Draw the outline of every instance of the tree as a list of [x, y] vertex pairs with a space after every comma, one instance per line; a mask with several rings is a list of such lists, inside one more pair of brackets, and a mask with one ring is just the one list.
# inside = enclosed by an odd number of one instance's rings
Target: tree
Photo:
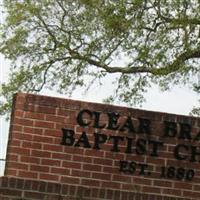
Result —
[[199, 92], [200, 82], [199, 84], [200, 70], [199, 66], [200, 54], [200, 0], [195, 0], [191, 1], [185, 0], [108, 0], [3, 0], [2, 8], [5, 13], [5, 22], [1, 25], [0, 34], [0, 51], [4, 56], [12, 61], [12, 69], [10, 75], [9, 82], [1, 85], [1, 95], [7, 100], [1, 103], [1, 113], [9, 109], [12, 94], [18, 91], [29, 92], [40, 92], [44, 87], [53, 88], [62, 93], [71, 93], [77, 87], [88, 87], [97, 80], [102, 80], [109, 74], [115, 74], [115, 91], [113, 95], [107, 98], [107, 102], [118, 100], [126, 102], [130, 104], [139, 103], [143, 100], [143, 95], [155, 82], [162, 89], [169, 89], [171, 86], [179, 84], [188, 86]]

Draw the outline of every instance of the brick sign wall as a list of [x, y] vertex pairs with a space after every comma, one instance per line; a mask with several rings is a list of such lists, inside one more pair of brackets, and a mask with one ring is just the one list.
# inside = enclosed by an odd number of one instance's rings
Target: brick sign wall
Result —
[[[137, 199], [166, 199], [170, 198], [179, 199], [200, 199], [200, 149], [199, 145], [200, 135], [200, 120], [197, 118], [147, 111], [115, 106], [77, 101], [50, 97], [19, 93], [15, 97], [14, 101], [7, 155], [6, 167], [4, 180], [10, 181], [10, 178], [18, 179], [22, 181], [39, 181], [43, 183], [49, 183], [77, 188], [87, 188], [87, 199], [134, 199], [133, 196], [137, 194]], [[67, 193], [59, 189], [59, 195]], [[69, 193], [78, 195], [77, 190], [73, 193], [69, 189]], [[27, 194], [24, 192], [18, 195]], [[14, 184], [14, 188], [19, 187]], [[21, 188], [24, 189], [24, 183]]]

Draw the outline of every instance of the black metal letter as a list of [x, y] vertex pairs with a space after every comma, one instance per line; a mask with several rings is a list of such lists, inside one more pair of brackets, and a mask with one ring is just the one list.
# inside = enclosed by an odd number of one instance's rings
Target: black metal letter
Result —
[[91, 146], [88, 140], [88, 138], [85, 132], [82, 132], [82, 134], [79, 139], [75, 144], [74, 146], [78, 147], [82, 145], [80, 145], [82, 142], [83, 146], [83, 147], [87, 148], [91, 148]]
[[95, 115], [94, 124], [94, 128], [103, 128], [107, 125], [105, 124], [100, 125], [100, 118], [101, 112], [94, 111], [93, 114]]
[[166, 121], [164, 122], [165, 126], [164, 133], [164, 137], [175, 137], [177, 134], [177, 124], [174, 122], [170, 122]]
[[120, 131], [125, 131], [127, 129], [129, 133], [134, 133], [135, 131], [132, 120], [130, 116], [128, 116], [125, 122], [120, 129]]
[[113, 148], [110, 150], [114, 152], [118, 152], [121, 150], [118, 149], [119, 141], [123, 141], [125, 139], [121, 136], [111, 136], [110, 135], [109, 140], [112, 139], [113, 141]]
[[118, 114], [120, 113], [115, 113], [111, 112], [113, 113], [107, 113], [108, 117], [108, 125], [107, 129], [113, 130], [117, 130], [119, 127], [119, 125], [117, 125], [118, 120], [120, 115]]
[[149, 168], [148, 167], [148, 165], [143, 163], [142, 163], [137, 164], [141, 167], [140, 170], [141, 168], [139, 175], [145, 175], [145, 169]]
[[194, 139], [196, 141], [200, 141], [200, 130]]
[[197, 151], [197, 147], [195, 146], [191, 146], [191, 152], [192, 156], [191, 154], [191, 160], [189, 161], [194, 162], [198, 161], [199, 163], [200, 159], [197, 160], [196, 157], [197, 155], [200, 156], [200, 151]]
[[151, 132], [151, 126], [150, 128], [151, 121], [149, 119], [139, 118], [138, 117], [139, 123], [138, 131], [136, 132], [141, 133], [150, 134]]
[[135, 170], [136, 172], [136, 167], [137, 163], [133, 161], [129, 164], [129, 172], [132, 174], [134, 174]]
[[62, 140], [60, 144], [62, 145], [66, 145], [71, 146], [73, 145], [75, 140], [74, 135], [75, 134], [73, 130], [62, 128], [63, 136], [62, 135]]
[[127, 144], [125, 153], [132, 153], [132, 148], [133, 138], [130, 138], [126, 137], [127, 141]]
[[180, 132], [179, 139], [187, 139], [191, 140], [192, 139], [191, 134], [191, 125], [189, 124], [184, 123], [180, 123]]
[[128, 166], [129, 165], [128, 161], [121, 161], [120, 159], [120, 167], [119, 171], [121, 172], [125, 172], [129, 171]]
[[146, 140], [142, 139], [138, 139], [136, 143], [136, 153], [140, 155], [144, 155], [146, 152]]
[[87, 121], [83, 119], [83, 115], [86, 114], [90, 117], [91, 120], [92, 116], [92, 112], [88, 110], [83, 110], [81, 111], [80, 111], [77, 117], [77, 123], [81, 126], [88, 126], [91, 122], [92, 121], [86, 122]]
[[159, 147], [162, 147], [163, 146], [163, 142], [151, 140], [149, 140], [149, 144], [152, 144], [153, 145], [152, 152], [150, 155], [156, 157], [158, 157], [158, 151]]
[[92, 148], [96, 149], [100, 149], [100, 146], [98, 145], [105, 143], [107, 139], [107, 135], [104, 134], [94, 133], [95, 139], [94, 143], [94, 147]]
[[182, 148], [186, 150], [187, 152], [189, 150], [188, 146], [187, 146], [183, 144], [179, 144], [175, 146], [174, 151], [174, 157], [178, 160], [186, 160], [188, 156], [184, 155], [186, 156], [183, 155], [180, 155], [180, 148]]

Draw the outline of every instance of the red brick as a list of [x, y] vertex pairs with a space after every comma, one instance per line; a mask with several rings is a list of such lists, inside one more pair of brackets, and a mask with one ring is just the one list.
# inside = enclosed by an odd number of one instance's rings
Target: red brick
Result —
[[11, 176], [8, 180], [8, 187], [11, 188], [15, 188], [17, 184], [17, 182], [16, 178], [12, 177]]
[[0, 187], [1, 187], [5, 188], [10, 187], [9, 184], [9, 177], [5, 176], [1, 177], [0, 178]]
[[67, 160], [71, 160], [72, 156], [71, 154], [61, 153], [52, 152], [52, 158], [55, 159]]
[[165, 159], [160, 159], [156, 157], [157, 158], [150, 157], [148, 158], [147, 158], [146, 162], [149, 164], [164, 165], [163, 166], [165, 165]]
[[125, 156], [127, 156], [125, 154], [110, 152], [105, 152], [105, 157], [109, 159], [120, 160], [125, 160]]
[[66, 123], [67, 122], [66, 117], [60, 116], [50, 115], [46, 115], [46, 116], [45, 120], [48, 121], [56, 122], [61, 123]]
[[33, 126], [33, 122], [35, 121], [29, 119], [19, 118], [16, 117], [16, 119], [15, 117], [13, 123], [18, 125], [29, 126]]
[[24, 111], [20, 110], [17, 110], [17, 108], [14, 112], [15, 117], [19, 117], [20, 118], [24, 116]]
[[138, 177], [134, 177], [134, 179], [133, 179], [136, 184], [144, 185], [148, 186], [147, 185], [151, 186], [153, 181], [152, 180], [151, 178]]
[[59, 176], [54, 174], [41, 173], [40, 175], [39, 173], [39, 179], [53, 181], [57, 181], [58, 183], [59, 179]]
[[17, 169], [11, 169], [7, 167], [5, 170], [5, 175], [8, 176], [17, 176]]
[[28, 133], [27, 135], [25, 132], [21, 133], [17, 132], [12, 132], [12, 138], [13, 138], [21, 140], [28, 140], [29, 141], [33, 139], [32, 135]]
[[99, 165], [89, 164], [84, 164], [83, 166], [83, 170], [92, 171], [94, 171], [101, 172], [102, 168], [103, 167]]
[[70, 175], [70, 169], [55, 167], [51, 167], [50, 169], [50, 173], [54, 174], [63, 175], [63, 176], [66, 175]]
[[185, 181], [183, 182], [177, 181], [179, 182], [174, 182], [174, 188], [178, 189], [191, 190], [192, 190], [193, 186], [194, 188], [196, 187], [194, 186], [193, 185], [192, 182]]
[[[142, 192], [147, 193], [153, 194], [152, 193], [156, 194], [160, 194], [161, 192], [161, 188], [157, 187], [143, 186], [142, 191]], [[167, 193], [167, 192], [164, 194], [169, 194], [171, 193]]]
[[26, 99], [27, 94], [23, 93], [18, 93], [14, 95], [14, 100], [17, 102], [21, 102], [22, 103], [23, 102], [24, 103]]
[[81, 179], [81, 184], [84, 185], [95, 187], [100, 187], [101, 183], [102, 182], [98, 180], [88, 179], [83, 179], [85, 178]]
[[35, 121], [34, 126], [44, 128], [50, 128], [48, 129], [54, 128], [54, 123], [53, 122], [39, 121]]
[[57, 137], [61, 140], [60, 138], [62, 137], [62, 132], [60, 128], [60, 130], [50, 129], [45, 129], [44, 135], [50, 137]]
[[183, 191], [183, 195], [186, 199], [186, 196], [188, 198], [192, 198], [190, 197], [195, 198], [197, 199], [195, 200], [198, 200], [200, 196], [200, 192], [198, 191]]
[[74, 169], [81, 169], [81, 163], [76, 162], [64, 161], [63, 162], [62, 167]]
[[42, 164], [43, 165], [47, 165], [52, 167], [53, 166], [60, 166], [61, 165], [61, 161], [59, 160], [46, 159], [42, 159], [41, 165]]
[[100, 158], [94, 158], [94, 162], [93, 160], [94, 164], [106, 165], [111, 166], [113, 165], [113, 160], [112, 159]]
[[38, 157], [42, 158], [51, 157], [51, 153], [47, 151], [46, 151], [32, 150], [31, 156]]
[[127, 184], [123, 183], [120, 185], [122, 185], [121, 189], [122, 187], [122, 190], [126, 190], [133, 191], [139, 193], [137, 192], [141, 192], [141, 187], [143, 187], [134, 183], [130, 184], [130, 183]]
[[[195, 185], [191, 183], [190, 184], [188, 183], [184, 184], [183, 187], [184, 189], [186, 187], [189, 191], [190, 189], [191, 191], [193, 186], [193, 190], [196, 191], [200, 191], [200, 185]], [[179, 188], [179, 185], [178, 186]]]
[[17, 189], [21, 189], [25, 186], [24, 185], [25, 180], [23, 179], [17, 179], [16, 182], [16, 187]]
[[64, 152], [70, 154], [71, 153], [75, 155], [79, 154], [77, 155], [83, 155], [84, 151], [84, 149], [75, 147], [68, 146], [64, 146]]
[[103, 182], [101, 183], [103, 188], [111, 188], [117, 190], [121, 189], [120, 188], [120, 183], [114, 182], [107, 181], [109, 182], [107, 182], [103, 181], [105, 182], [101, 181]]
[[[11, 160], [13, 162], [17, 162], [18, 160], [18, 155], [9, 153], [7, 153], [6, 158], [6, 160]], [[14, 152], [13, 151], [13, 153], [14, 153]], [[16, 153], [16, 152], [15, 151], [15, 153]]]
[[102, 151], [91, 149], [87, 149], [84, 154], [86, 156], [99, 157], [101, 158], [104, 157], [104, 151]]
[[18, 176], [20, 177], [32, 179], [37, 179], [38, 177], [38, 173], [29, 171], [19, 171], [19, 175]]
[[180, 189], [179, 190], [175, 188], [174, 189], [170, 189], [164, 188], [162, 192], [164, 194], [177, 196], [181, 196], [181, 192], [182, 193]]
[[21, 132], [23, 127], [23, 126], [15, 124], [16, 125], [11, 125], [12, 131], [17, 131]]
[[126, 175], [127, 176], [123, 175], [118, 174], [120, 175], [116, 174], [113, 174], [115, 175], [112, 175], [112, 181], [121, 182], [127, 183], [131, 183], [132, 178], [130, 177], [132, 176]]
[[119, 174], [119, 168], [115, 168], [111, 166], [112, 167], [106, 166], [103, 167], [103, 172], [107, 173], [118, 174]]
[[42, 148], [42, 144], [40, 143], [38, 143], [30, 141], [23, 141], [22, 143], [22, 147], [25, 148], [36, 149], [40, 150]]
[[80, 170], [78, 170], [72, 169], [71, 175], [73, 176], [80, 177], [91, 178], [91, 172]]
[[45, 113], [50, 114], [56, 114], [56, 108], [44, 106], [38, 106], [37, 109], [40, 113], [44, 113], [47, 114]]
[[68, 119], [70, 117], [76, 116], [78, 112], [77, 112], [73, 110], [68, 109], [68, 110], [60, 108], [57, 110], [57, 115], [66, 116], [64, 117]]
[[17, 102], [16, 101], [15, 106], [16, 111], [17, 109], [22, 110], [23, 110], [25, 106], [23, 102]]
[[53, 144], [53, 138], [52, 137], [48, 137], [36, 135], [33, 136], [33, 141], [35, 142], [48, 143]]
[[43, 194], [39, 192], [35, 192], [25, 191], [24, 196], [25, 198], [38, 199], [44, 199], [45, 198], [45, 194]]
[[10, 168], [15, 169], [28, 170], [28, 164], [21, 163], [15, 162], [10, 162], [12, 161], [8, 162], [7, 163], [7, 167]]
[[53, 144], [55, 145], [51, 144], [53, 145], [44, 144], [43, 146], [43, 150], [50, 151], [59, 152], [63, 152], [63, 146], [62, 145], [58, 145], [60, 146]]
[[13, 147], [12, 146], [8, 147], [8, 149], [9, 153], [13, 153], [14, 155], [14, 153], [22, 155], [30, 155], [31, 150], [27, 148], [17, 147]]
[[39, 165], [31, 165], [30, 169], [31, 171], [42, 172], [49, 172], [50, 170], [51, 169], [47, 166]]
[[38, 135], [42, 135], [43, 131], [43, 129], [42, 128], [32, 127], [24, 127], [24, 132], [26, 133], [30, 133], [36, 135], [34, 134]]
[[[164, 180], [166, 181], [158, 180], [154, 180], [153, 183], [153, 185], [163, 187], [173, 188], [172, 187], [173, 182], [171, 181]], [[176, 187], [175, 186], [175, 188], [176, 188]]]
[[111, 181], [111, 174], [102, 173], [98, 173], [92, 172], [92, 178], [95, 179], [104, 180]]
[[67, 176], [63, 176], [62, 178], [61, 176], [61, 182], [63, 183], [76, 184], [80, 184], [80, 178]]
[[18, 190], [12, 189], [10, 189], [0, 188], [0, 194], [8, 196], [17, 197], [21, 197], [22, 193], [23, 192]]
[[72, 159], [73, 161], [77, 161], [85, 163], [92, 163], [93, 159], [92, 157], [81, 156], [77, 155], [73, 155]]
[[39, 164], [40, 164], [40, 158], [27, 156], [21, 156], [20, 158], [20, 162], [25, 163]]
[[41, 113], [31, 112], [26, 112], [25, 114], [25, 118], [36, 119], [40, 120], [44, 120], [45, 118], [45, 114]]

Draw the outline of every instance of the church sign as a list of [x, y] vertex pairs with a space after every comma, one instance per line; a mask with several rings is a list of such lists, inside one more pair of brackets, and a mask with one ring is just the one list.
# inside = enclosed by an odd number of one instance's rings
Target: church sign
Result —
[[[143, 195], [154, 195], [150, 198], [173, 197], [179, 199], [198, 199], [200, 195], [200, 119], [198, 118], [158, 112], [154, 112], [130, 108], [110, 105], [93, 103], [52, 97], [19, 93], [14, 98], [13, 108], [7, 153], [5, 176], [38, 181], [51, 182], [57, 184], [87, 188], [92, 191], [98, 189], [102, 189], [106, 190], [104, 197], [114, 191], [119, 191], [121, 195], [125, 194], [129, 195], [133, 193]], [[96, 195], [96, 191], [90, 194]]]
[[[134, 154], [140, 156], [161, 157], [158, 152], [162, 151], [165, 144], [165, 139], [177, 139], [179, 142], [174, 146], [173, 153], [174, 159], [181, 161], [196, 162], [200, 162], [200, 147], [189, 144], [185, 144], [185, 141], [200, 141], [200, 131], [193, 137], [192, 128], [189, 123], [165, 121], [163, 123], [163, 131], [160, 138], [156, 140], [150, 138], [153, 131], [151, 127], [151, 120], [144, 118], [138, 118], [135, 126], [131, 116], [122, 116], [118, 113], [110, 112], [105, 113], [88, 110], [81, 110], [77, 116], [77, 124], [81, 127], [91, 127], [97, 130], [93, 134], [93, 140], [90, 142], [87, 132], [83, 131], [77, 141], [75, 138], [75, 131], [71, 129], [62, 128], [62, 145], [78, 147], [89, 148], [96, 150], [101, 150], [106, 143], [110, 142], [110, 152], [121, 152], [127, 154]], [[186, 169], [181, 167], [177, 168], [176, 166], [160, 166], [160, 178], [173, 178], [179, 180], [191, 181], [195, 174], [195, 169]], [[150, 176], [151, 174], [148, 163], [138, 163], [133, 160], [119, 160], [119, 171], [129, 174], [135, 174], [138, 168], [138, 175], [145, 176]], [[100, 133], [102, 129], [108, 130], [119, 133], [116, 135], [109, 135]], [[128, 132], [127, 136], [120, 136], [120, 133], [125, 131]], [[105, 118], [106, 120], [103, 124], [100, 118]], [[126, 143], [121, 149], [120, 147], [120, 143]], [[123, 118], [120, 123], [120, 118]]]

